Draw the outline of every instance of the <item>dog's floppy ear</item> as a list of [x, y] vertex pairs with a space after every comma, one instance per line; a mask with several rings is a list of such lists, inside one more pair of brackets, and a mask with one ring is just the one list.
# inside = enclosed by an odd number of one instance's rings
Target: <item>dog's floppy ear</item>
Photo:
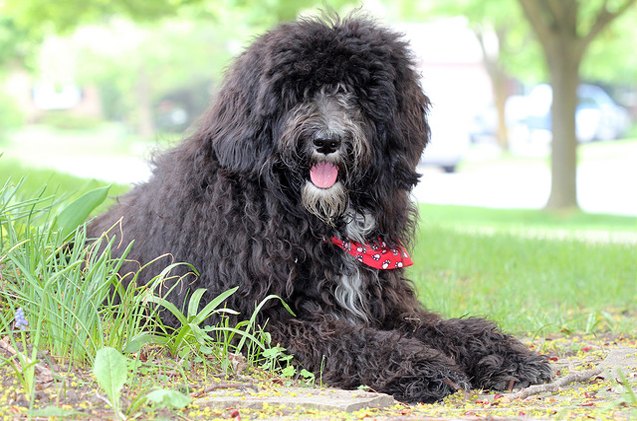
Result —
[[416, 78], [415, 72], [411, 71], [408, 67], [404, 67], [396, 80], [396, 105], [391, 115], [391, 124], [387, 124], [387, 132], [388, 150], [393, 151], [386, 163], [388, 169], [393, 175], [393, 180], [401, 189], [410, 190], [417, 184], [419, 176], [415, 169], [418, 164], [422, 153], [430, 138], [430, 130], [427, 120], [427, 115], [429, 108], [429, 102]]
[[260, 171], [273, 151], [272, 128], [274, 117], [264, 110], [259, 101], [259, 75], [261, 66], [255, 59], [245, 52], [226, 75], [226, 79], [212, 107], [202, 123], [205, 138], [209, 141], [213, 151], [221, 166], [233, 172], [250, 173]]
[[218, 116], [217, 129], [211, 138], [213, 151], [221, 166], [234, 172], [246, 173], [251, 172], [257, 172], [261, 169], [272, 152], [271, 130], [263, 120], [255, 116], [245, 115], [250, 113], [244, 109], [231, 107], [226, 114]]
[[398, 99], [397, 109], [394, 115], [394, 122], [398, 136], [402, 139], [399, 143], [405, 157], [411, 166], [417, 165], [421, 155], [430, 138], [430, 128], [427, 119], [430, 103], [429, 99], [424, 94], [418, 81], [413, 79], [414, 74], [408, 71], [408, 76], [398, 83], [397, 90], [399, 92]]

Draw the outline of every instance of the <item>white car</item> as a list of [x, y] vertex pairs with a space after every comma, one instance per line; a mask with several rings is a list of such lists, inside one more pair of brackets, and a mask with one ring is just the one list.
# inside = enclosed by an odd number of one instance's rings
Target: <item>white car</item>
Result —
[[453, 173], [467, 152], [470, 142], [470, 129], [469, 124], [455, 115], [449, 110], [434, 108], [428, 117], [429, 124], [431, 129], [431, 138], [429, 144], [425, 149], [421, 158], [421, 164], [426, 165], [436, 166], [448, 173]]

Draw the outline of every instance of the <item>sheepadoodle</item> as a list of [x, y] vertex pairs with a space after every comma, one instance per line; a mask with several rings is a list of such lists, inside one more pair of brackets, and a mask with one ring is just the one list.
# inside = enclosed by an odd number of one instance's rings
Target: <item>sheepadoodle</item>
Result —
[[[354, 17], [343, 19], [310, 19], [284, 24], [261, 36], [231, 65], [216, 98], [192, 135], [156, 159], [153, 177], [119, 199], [118, 204], [92, 222], [90, 233], [96, 237], [116, 224], [120, 227], [111, 231], [123, 245], [135, 240], [129, 258], [145, 268], [141, 277], [147, 281], [169, 262], [147, 263], [168, 252], [173, 260], [192, 263], [200, 276], [177, 285], [167, 296], [180, 306], [196, 288], [205, 288], [204, 302], [233, 287], [240, 286], [227, 304], [247, 318], [267, 295], [276, 294], [288, 303], [295, 314], [291, 315], [278, 303], [270, 300], [258, 316], [273, 338], [295, 356], [299, 365], [320, 375], [327, 384], [348, 390], [362, 384], [406, 402], [433, 402], [459, 389], [480, 388], [496, 390], [545, 382], [552, 376], [547, 361], [485, 319], [471, 318], [446, 320], [422, 308], [405, 273], [417, 215], [408, 195], [420, 176], [414, 171], [430, 135], [426, 115], [430, 103], [420, 87], [413, 57], [401, 36], [366, 18]], [[134, 270], [131, 262], [122, 271]]]

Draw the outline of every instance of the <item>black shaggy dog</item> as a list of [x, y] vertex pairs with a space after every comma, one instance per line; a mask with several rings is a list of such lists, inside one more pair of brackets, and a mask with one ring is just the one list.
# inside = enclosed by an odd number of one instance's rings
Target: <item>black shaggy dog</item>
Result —
[[232, 65], [214, 103], [193, 135], [158, 159], [152, 178], [121, 198], [110, 211], [96, 219], [89, 230], [95, 237], [121, 220], [121, 241], [135, 241], [130, 258], [142, 265], [167, 252], [178, 261], [188, 261], [200, 270], [199, 278], [174, 289], [169, 299], [180, 306], [195, 288], [207, 288], [207, 300], [239, 284], [240, 288], [227, 305], [249, 316], [264, 297], [276, 293], [292, 306], [296, 318], [274, 303], [261, 312], [261, 323], [266, 320], [274, 341], [286, 347], [308, 371], [321, 372], [325, 383], [345, 389], [365, 385], [406, 402], [433, 402], [459, 389], [477, 388], [496, 389], [546, 382], [552, 373], [545, 359], [531, 352], [516, 339], [500, 332], [491, 322], [475, 318], [446, 320], [421, 308], [403, 268], [411, 263], [406, 250], [413, 238], [416, 214], [408, 195], [420, 176], [414, 171], [430, 135], [425, 116], [429, 103], [422, 91], [407, 44], [397, 34], [360, 17], [334, 21], [305, 20], [280, 26], [257, 39]]

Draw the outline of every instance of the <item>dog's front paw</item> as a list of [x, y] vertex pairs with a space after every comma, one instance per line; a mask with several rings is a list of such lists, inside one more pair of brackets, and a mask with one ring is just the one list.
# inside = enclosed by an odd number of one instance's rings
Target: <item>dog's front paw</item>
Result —
[[469, 380], [465, 373], [445, 366], [435, 366], [431, 364], [426, 364], [418, 371], [406, 376], [399, 377], [387, 385], [385, 392], [393, 395], [395, 399], [408, 403], [431, 403], [442, 400], [443, 398], [460, 390], [467, 390], [471, 388]]
[[475, 387], [492, 390], [511, 390], [514, 388], [524, 388], [530, 385], [545, 383], [551, 380], [553, 376], [553, 371], [546, 357], [536, 354], [525, 348], [522, 350], [517, 349], [507, 353], [484, 356], [477, 364], [472, 383]]

